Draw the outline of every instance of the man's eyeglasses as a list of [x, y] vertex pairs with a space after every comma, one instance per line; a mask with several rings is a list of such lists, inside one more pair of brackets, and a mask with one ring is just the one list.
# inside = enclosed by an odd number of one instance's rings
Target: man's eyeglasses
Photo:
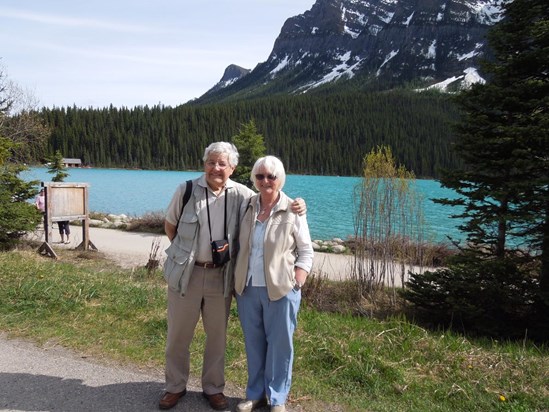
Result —
[[214, 168], [217, 166], [220, 170], [224, 170], [225, 169], [229, 166], [227, 163], [223, 162], [220, 162], [208, 161], [205, 163], [208, 168]]
[[256, 174], [255, 177], [257, 181], [261, 181], [265, 179], [266, 178], [270, 181], [275, 181], [277, 178], [278, 177], [271, 174], [266, 175], [262, 174]]

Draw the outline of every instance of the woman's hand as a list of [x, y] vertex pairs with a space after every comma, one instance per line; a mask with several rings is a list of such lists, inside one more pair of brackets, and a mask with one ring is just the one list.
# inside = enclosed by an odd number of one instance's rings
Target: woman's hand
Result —
[[300, 286], [301, 287], [305, 284], [308, 274], [305, 270], [301, 268], [296, 266], [295, 269], [295, 279], [296, 281]]

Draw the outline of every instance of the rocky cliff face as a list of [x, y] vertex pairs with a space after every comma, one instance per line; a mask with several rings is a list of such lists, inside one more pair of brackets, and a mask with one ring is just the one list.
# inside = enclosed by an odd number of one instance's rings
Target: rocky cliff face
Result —
[[482, 81], [479, 71], [479, 60], [487, 55], [486, 34], [488, 29], [502, 17], [500, 7], [502, 0], [318, 0], [311, 9], [300, 15], [288, 19], [283, 26], [267, 61], [258, 65], [249, 75], [236, 82], [223, 92], [224, 96], [245, 91], [247, 94], [277, 92], [295, 93], [306, 92], [326, 83], [358, 77], [363, 78], [365, 83], [375, 82], [378, 87], [390, 87], [408, 82], [419, 82], [426, 85], [438, 85], [459, 87], [462, 83]]

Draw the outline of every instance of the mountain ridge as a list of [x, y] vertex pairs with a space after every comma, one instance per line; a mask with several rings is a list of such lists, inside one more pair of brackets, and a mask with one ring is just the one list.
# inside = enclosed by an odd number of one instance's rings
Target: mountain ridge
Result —
[[281, 93], [292, 94], [312, 92], [324, 86], [339, 87], [353, 79], [359, 87], [391, 88], [413, 83], [421, 87], [436, 87], [442, 89], [458, 89], [474, 82], [483, 81], [480, 61], [490, 55], [485, 36], [490, 27], [502, 18], [501, 6], [504, 0], [432, 0], [428, 1], [406, 0], [317, 0], [310, 10], [286, 20], [267, 60], [246, 73], [241, 71], [231, 79], [226, 78], [228, 67], [221, 81], [196, 100], [200, 102], [222, 101]]

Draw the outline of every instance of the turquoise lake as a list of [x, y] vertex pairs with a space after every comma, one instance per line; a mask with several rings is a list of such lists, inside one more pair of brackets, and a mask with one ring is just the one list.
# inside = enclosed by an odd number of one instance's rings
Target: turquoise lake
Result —
[[[89, 207], [90, 211], [118, 214], [125, 214], [129, 216], [140, 216], [146, 213], [165, 210], [178, 184], [189, 179], [200, 176], [202, 172], [160, 171], [112, 169], [75, 169], [68, 169], [69, 175], [65, 182], [89, 183]], [[307, 216], [312, 239], [346, 238], [354, 234], [354, 206], [353, 197], [356, 186], [361, 182], [361, 178], [355, 177], [288, 175], [283, 191], [291, 197], [302, 197], [306, 200], [308, 211]], [[436, 204], [429, 199], [442, 197], [455, 198], [455, 192], [442, 188], [436, 180], [416, 180], [417, 189], [424, 197], [424, 213], [428, 230], [435, 241], [446, 241], [448, 236], [458, 239], [463, 237], [457, 229], [458, 221], [449, 216], [457, 212], [450, 207]], [[24, 180], [51, 181], [52, 175], [47, 173], [47, 168], [33, 168], [23, 174]]]

